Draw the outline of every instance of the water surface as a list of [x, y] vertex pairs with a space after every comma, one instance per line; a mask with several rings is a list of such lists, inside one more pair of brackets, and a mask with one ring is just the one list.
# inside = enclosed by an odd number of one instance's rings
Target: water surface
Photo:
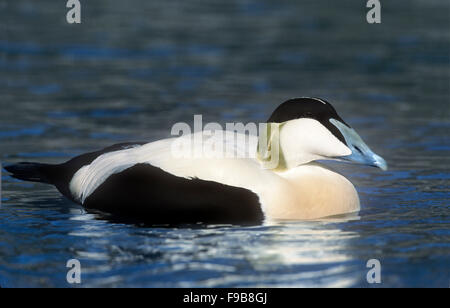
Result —
[[361, 197], [362, 209], [358, 216], [307, 222], [283, 222], [267, 226], [183, 226], [178, 228], [144, 227], [101, 220], [61, 197], [51, 186], [16, 181], [3, 172], [0, 217], [0, 285], [4, 287], [66, 287], [66, 261], [76, 257], [82, 264], [82, 286], [204, 287], [313, 286], [368, 286], [366, 262], [370, 259], [379, 259], [382, 266], [382, 286], [448, 287], [450, 282], [450, 34], [450, 6], [448, 1], [397, 1], [383, 4], [382, 25], [370, 25], [365, 22], [366, 5], [345, 0], [332, 5], [327, 1], [200, 1], [82, 1], [82, 25], [68, 25], [65, 21], [66, 5], [48, 1], [21, 0], [0, 3], [0, 158], [2, 162], [34, 161], [55, 163], [65, 161], [75, 155], [126, 140], [154, 140], [169, 136], [172, 124], [179, 121], [192, 122], [194, 114], [202, 114], [205, 122], [264, 121], [278, 104], [288, 98], [299, 96], [319, 96], [332, 102], [340, 114], [391, 167], [387, 172], [359, 166], [332, 165], [354, 182]]

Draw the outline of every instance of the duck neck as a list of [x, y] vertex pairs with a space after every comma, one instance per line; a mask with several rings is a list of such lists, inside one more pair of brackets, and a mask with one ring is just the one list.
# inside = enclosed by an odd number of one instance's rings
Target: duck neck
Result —
[[283, 153], [280, 148], [280, 134], [281, 124], [275, 123], [267, 123], [266, 125], [262, 125], [258, 139], [257, 154], [256, 156], [261, 165], [263, 169], [280, 170], [286, 170], [287, 168]]
[[274, 171], [285, 171], [321, 158], [318, 156], [307, 153], [302, 150], [300, 142], [292, 136], [296, 136], [289, 130], [296, 129], [287, 122], [282, 123], [267, 123], [261, 131], [258, 137], [257, 155], [256, 156], [263, 169], [270, 169]]

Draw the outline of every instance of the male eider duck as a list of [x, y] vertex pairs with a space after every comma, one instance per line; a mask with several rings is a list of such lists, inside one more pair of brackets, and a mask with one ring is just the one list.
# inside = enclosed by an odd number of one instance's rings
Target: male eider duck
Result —
[[[137, 142], [117, 144], [99, 151], [81, 155], [61, 164], [19, 163], [4, 168], [15, 178], [28, 181], [52, 184], [66, 197], [82, 206], [88, 211], [101, 211], [118, 218], [129, 219], [152, 224], [206, 223], [245, 224], [258, 224], [265, 221], [314, 219], [360, 211], [359, 197], [353, 184], [343, 176], [316, 162], [318, 160], [333, 160], [353, 162], [388, 169], [384, 159], [372, 152], [359, 136], [337, 113], [330, 103], [321, 99], [304, 97], [289, 100], [280, 105], [268, 119], [266, 137], [248, 136], [249, 146], [245, 150], [233, 138], [223, 137], [225, 145], [244, 155], [217, 157], [186, 156], [174, 157], [173, 143], [199, 138], [211, 147], [218, 143], [210, 142], [212, 137], [211, 131], [198, 132], [191, 135], [165, 139], [148, 143]], [[275, 161], [272, 155], [279, 155]], [[269, 166], [274, 160], [276, 165]]]

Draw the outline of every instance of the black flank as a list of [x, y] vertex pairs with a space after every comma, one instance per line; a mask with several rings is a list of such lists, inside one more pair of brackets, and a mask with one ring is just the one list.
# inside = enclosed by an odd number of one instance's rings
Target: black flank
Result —
[[211, 181], [207, 181], [195, 178], [189, 179], [175, 176], [149, 164], [138, 164], [128, 169], [111, 176], [85, 200], [84, 206], [88, 210], [98, 210], [109, 213], [124, 220], [129, 220], [151, 224], [164, 224], [168, 223], [175, 224], [193, 223], [234, 224], [258, 224], [262, 222], [264, 217], [260, 205], [258, 196], [245, 188], [234, 187]]

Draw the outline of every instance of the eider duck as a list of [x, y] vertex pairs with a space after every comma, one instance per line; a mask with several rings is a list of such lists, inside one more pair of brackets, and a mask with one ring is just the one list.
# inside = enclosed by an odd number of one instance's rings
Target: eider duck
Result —
[[[152, 224], [173, 224], [196, 223], [221, 224], [256, 224], [277, 220], [308, 220], [360, 211], [360, 203], [357, 191], [348, 179], [317, 162], [319, 160], [334, 160], [352, 162], [378, 167], [383, 170], [388, 169], [385, 160], [373, 152], [360, 137], [337, 113], [331, 104], [323, 99], [303, 97], [288, 100], [280, 105], [269, 118], [264, 133], [259, 136], [229, 136], [225, 131], [218, 135], [205, 131], [148, 143], [136, 142], [117, 144], [98, 151], [81, 155], [61, 164], [45, 164], [24, 162], [4, 167], [16, 179], [55, 185], [62, 195], [81, 205], [88, 211], [103, 212], [118, 218]], [[202, 140], [201, 146], [213, 148], [222, 142], [237, 153], [234, 157], [222, 156], [174, 155], [174, 144], [195, 140]], [[240, 137], [247, 141], [244, 149], [236, 140]]]

